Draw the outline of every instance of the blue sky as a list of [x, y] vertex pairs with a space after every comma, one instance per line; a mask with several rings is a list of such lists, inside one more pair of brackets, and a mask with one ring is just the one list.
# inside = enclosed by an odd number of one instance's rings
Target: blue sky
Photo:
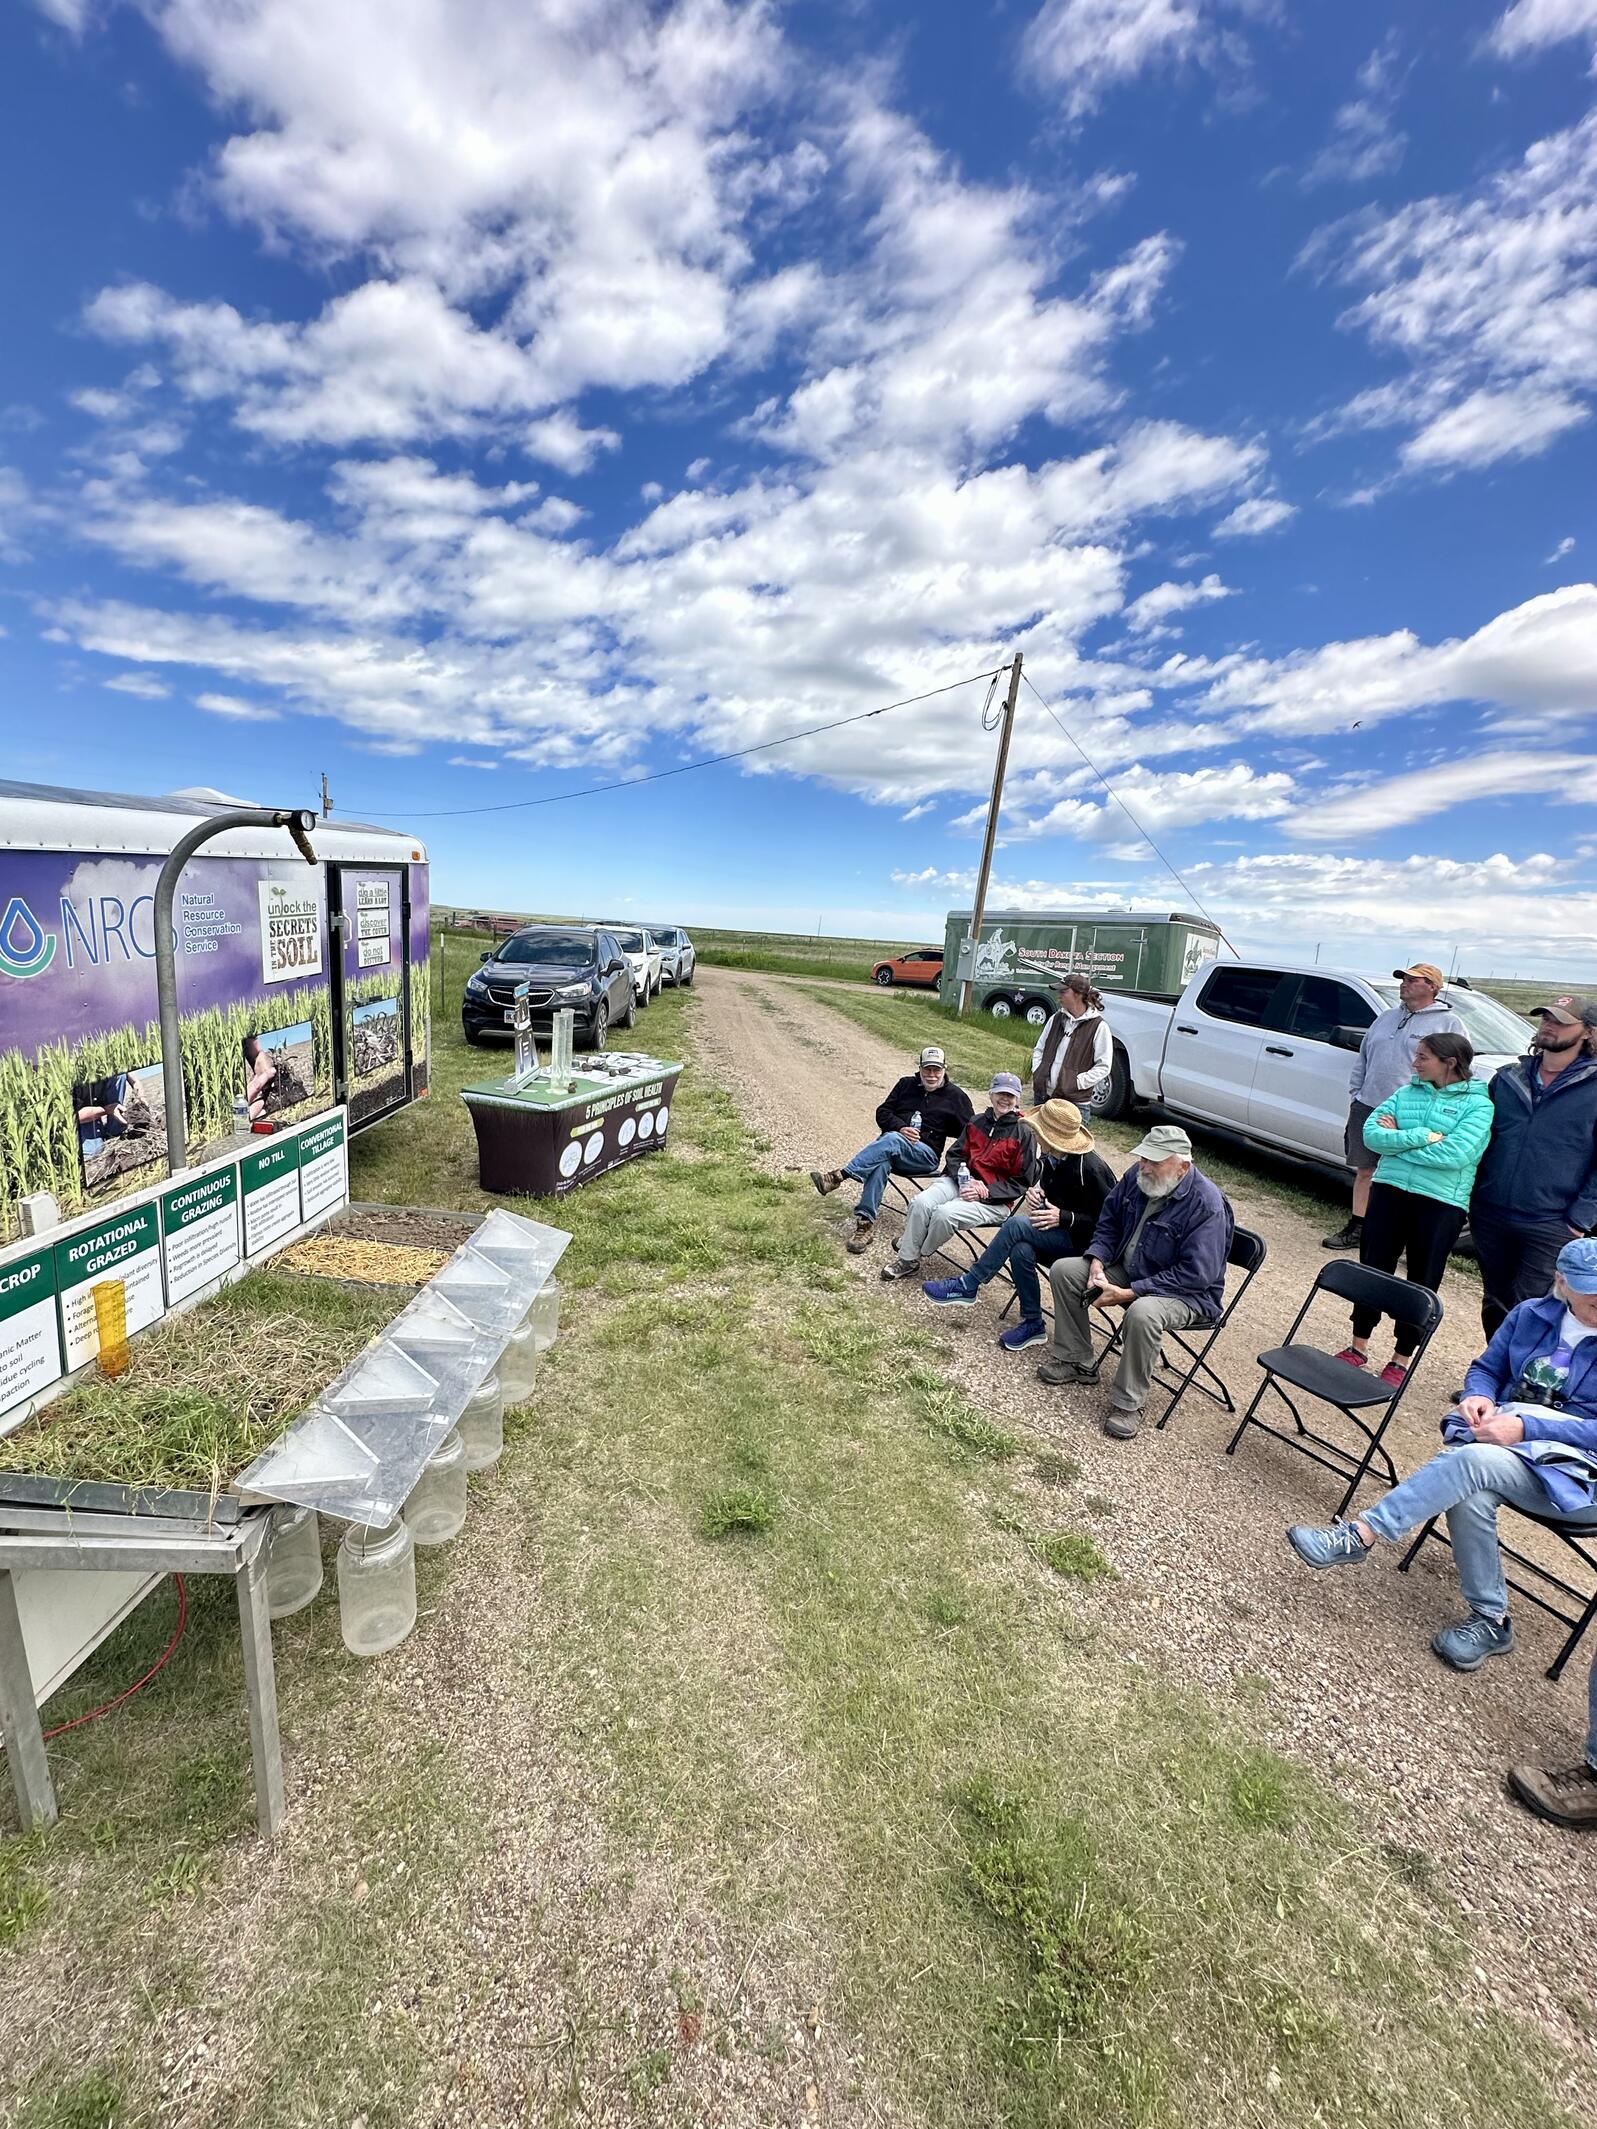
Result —
[[[305, 801], [325, 768], [340, 813], [412, 826], [429, 839], [439, 900], [933, 937], [971, 887], [992, 761], [980, 684], [731, 766], [566, 805], [472, 814], [737, 748], [985, 671], [1021, 649], [1031, 678], [1237, 944], [1371, 963], [1425, 949], [1466, 969], [1590, 975], [1597, 957], [1597, 521], [1597, 0], [1314, 7], [1285, 0], [927, 0], [923, 6], [459, 0], [34, 0], [1, 16], [0, 695], [9, 775], [143, 792], [206, 785], [266, 802]], [[994, 880], [1006, 904], [1188, 903], [1029, 693], [1022, 693]]]

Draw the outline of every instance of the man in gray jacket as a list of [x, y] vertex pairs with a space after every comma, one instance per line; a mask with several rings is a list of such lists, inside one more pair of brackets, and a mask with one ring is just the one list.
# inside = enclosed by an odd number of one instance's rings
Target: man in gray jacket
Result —
[[1438, 998], [1444, 984], [1441, 970], [1433, 964], [1417, 963], [1393, 971], [1400, 984], [1400, 1004], [1379, 1014], [1366, 1031], [1349, 1079], [1350, 1109], [1344, 1137], [1345, 1158], [1355, 1171], [1351, 1214], [1340, 1231], [1323, 1238], [1323, 1247], [1339, 1250], [1358, 1250], [1374, 1174], [1375, 1159], [1363, 1142], [1364, 1125], [1377, 1109], [1412, 1078], [1415, 1049], [1423, 1038], [1440, 1032], [1467, 1033], [1463, 1020]]

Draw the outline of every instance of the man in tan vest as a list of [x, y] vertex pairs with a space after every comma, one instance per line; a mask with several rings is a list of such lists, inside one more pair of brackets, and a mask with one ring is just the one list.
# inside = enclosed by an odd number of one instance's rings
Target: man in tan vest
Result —
[[1035, 1106], [1052, 1099], [1065, 1099], [1086, 1111], [1096, 1093], [1105, 1087], [1112, 1073], [1113, 1050], [1101, 995], [1085, 975], [1075, 971], [1062, 978], [1057, 994], [1059, 1009], [1046, 1023], [1032, 1054], [1032, 1095]]

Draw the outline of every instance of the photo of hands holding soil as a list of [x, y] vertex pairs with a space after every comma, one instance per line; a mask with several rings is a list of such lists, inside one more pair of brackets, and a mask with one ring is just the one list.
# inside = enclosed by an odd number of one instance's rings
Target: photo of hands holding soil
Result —
[[243, 1038], [244, 1094], [250, 1122], [277, 1115], [311, 1101], [316, 1093], [313, 1029], [309, 1020], [296, 1025], [252, 1034]]
[[116, 1073], [73, 1088], [73, 1104], [86, 1194], [92, 1194], [120, 1177], [156, 1163], [165, 1164], [167, 1146], [162, 1070], [159, 1061], [141, 1068]]

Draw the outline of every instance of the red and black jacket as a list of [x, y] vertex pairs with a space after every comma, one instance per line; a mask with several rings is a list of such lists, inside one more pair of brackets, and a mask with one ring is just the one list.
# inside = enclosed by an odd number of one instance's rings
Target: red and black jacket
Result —
[[972, 1120], [949, 1149], [943, 1171], [953, 1176], [962, 1162], [969, 1166], [973, 1178], [988, 1185], [988, 1202], [1000, 1204], [1014, 1202], [1038, 1179], [1039, 1165], [1037, 1141], [1017, 1113], [998, 1118], [990, 1107]]

